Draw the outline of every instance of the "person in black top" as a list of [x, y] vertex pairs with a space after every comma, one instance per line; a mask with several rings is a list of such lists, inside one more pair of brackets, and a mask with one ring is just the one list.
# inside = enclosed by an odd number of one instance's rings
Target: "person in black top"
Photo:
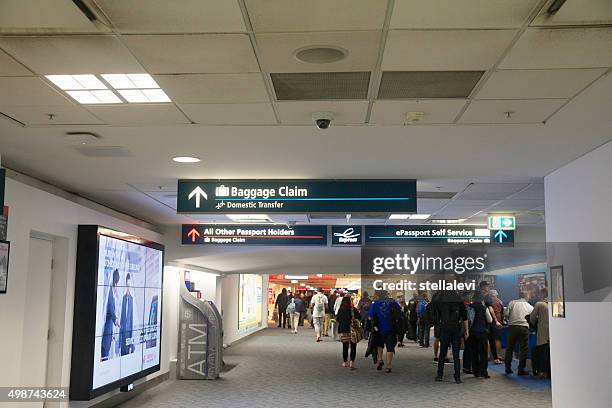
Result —
[[418, 296], [417, 292], [414, 292], [412, 297], [409, 301], [407, 306], [409, 319], [409, 322], [407, 338], [414, 341], [416, 343], [418, 342], [417, 333], [417, 310]]
[[[351, 370], [357, 369], [354, 364], [356, 355], [356, 350], [357, 344], [351, 341], [351, 320], [354, 318], [361, 322], [361, 316], [358, 310], [352, 304], [350, 296], [348, 295], [342, 299], [336, 318], [338, 329], [342, 343], [343, 349], [342, 356], [343, 354], [343, 361], [342, 366], [351, 368]], [[350, 347], [350, 360], [349, 357], [349, 345]]]
[[469, 307], [473, 310], [473, 320], [470, 324], [470, 333], [468, 342], [471, 342], [472, 352], [472, 369], [475, 377], [491, 378], [488, 374], [488, 353], [487, 349], [488, 341], [488, 327], [492, 320], [489, 310], [484, 303], [484, 296], [478, 292], [474, 295], [473, 302]]
[[460, 340], [465, 331], [466, 341], [468, 337], [468, 324], [467, 311], [462, 299], [456, 291], [442, 291], [432, 304], [434, 323], [439, 325], [440, 329], [440, 349], [438, 357], [438, 365], [436, 381], [442, 381], [444, 368], [444, 359], [450, 345], [452, 349], [454, 366], [454, 377], [457, 384], [461, 383], [461, 368], [459, 355], [460, 351]]
[[284, 329], [287, 324], [287, 317], [286, 308], [288, 304], [289, 300], [286, 288], [283, 288], [281, 292], [277, 297], [275, 307], [278, 308], [278, 327], [281, 328], [281, 322]]

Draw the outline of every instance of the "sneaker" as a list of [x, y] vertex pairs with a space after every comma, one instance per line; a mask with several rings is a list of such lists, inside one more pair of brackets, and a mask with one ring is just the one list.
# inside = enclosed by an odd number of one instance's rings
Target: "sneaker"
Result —
[[449, 358], [445, 358], [444, 361], [445, 364], [453, 364], [453, 360], [452, 362]]
[[455, 383], [457, 384], [461, 384], [462, 382], [461, 378], [459, 377], [455, 377]]
[[505, 371], [506, 374], [509, 375], [514, 373], [512, 369], [510, 368], [506, 368]]
[[436, 382], [442, 382], [443, 380], [444, 379], [440, 376], [436, 376], [435, 379]]
[[439, 360], [439, 358], [438, 357], [434, 357], [433, 361], [436, 362], [440, 361]]
[[379, 362], [376, 368], [376, 370], [381, 371], [382, 371], [384, 363], [382, 361], [380, 362]]

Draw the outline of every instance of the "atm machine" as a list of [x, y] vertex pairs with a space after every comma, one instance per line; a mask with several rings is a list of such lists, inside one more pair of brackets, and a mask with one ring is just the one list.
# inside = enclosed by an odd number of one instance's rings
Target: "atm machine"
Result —
[[185, 270], [181, 274], [179, 317], [179, 338], [177, 372], [178, 379], [217, 379], [223, 366], [223, 335], [221, 314], [213, 302], [199, 299], [189, 292], [185, 284]]

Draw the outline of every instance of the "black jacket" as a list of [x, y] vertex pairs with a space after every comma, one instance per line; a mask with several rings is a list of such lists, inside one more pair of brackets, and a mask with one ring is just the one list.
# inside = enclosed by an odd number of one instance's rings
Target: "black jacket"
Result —
[[[344, 309], [341, 308], [336, 316], [336, 318], [338, 325], [338, 333], [350, 333], [351, 318], [352, 319], [350, 310]], [[353, 306], [353, 317], [360, 321], [361, 320], [361, 316], [358, 310]]]

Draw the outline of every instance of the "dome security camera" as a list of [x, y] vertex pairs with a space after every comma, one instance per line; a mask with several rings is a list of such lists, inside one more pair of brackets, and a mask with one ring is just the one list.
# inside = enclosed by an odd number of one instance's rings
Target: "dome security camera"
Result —
[[331, 123], [334, 119], [334, 117], [333, 113], [329, 112], [317, 112], [312, 114], [312, 118], [317, 128], [323, 130], [327, 129], [330, 127]]

